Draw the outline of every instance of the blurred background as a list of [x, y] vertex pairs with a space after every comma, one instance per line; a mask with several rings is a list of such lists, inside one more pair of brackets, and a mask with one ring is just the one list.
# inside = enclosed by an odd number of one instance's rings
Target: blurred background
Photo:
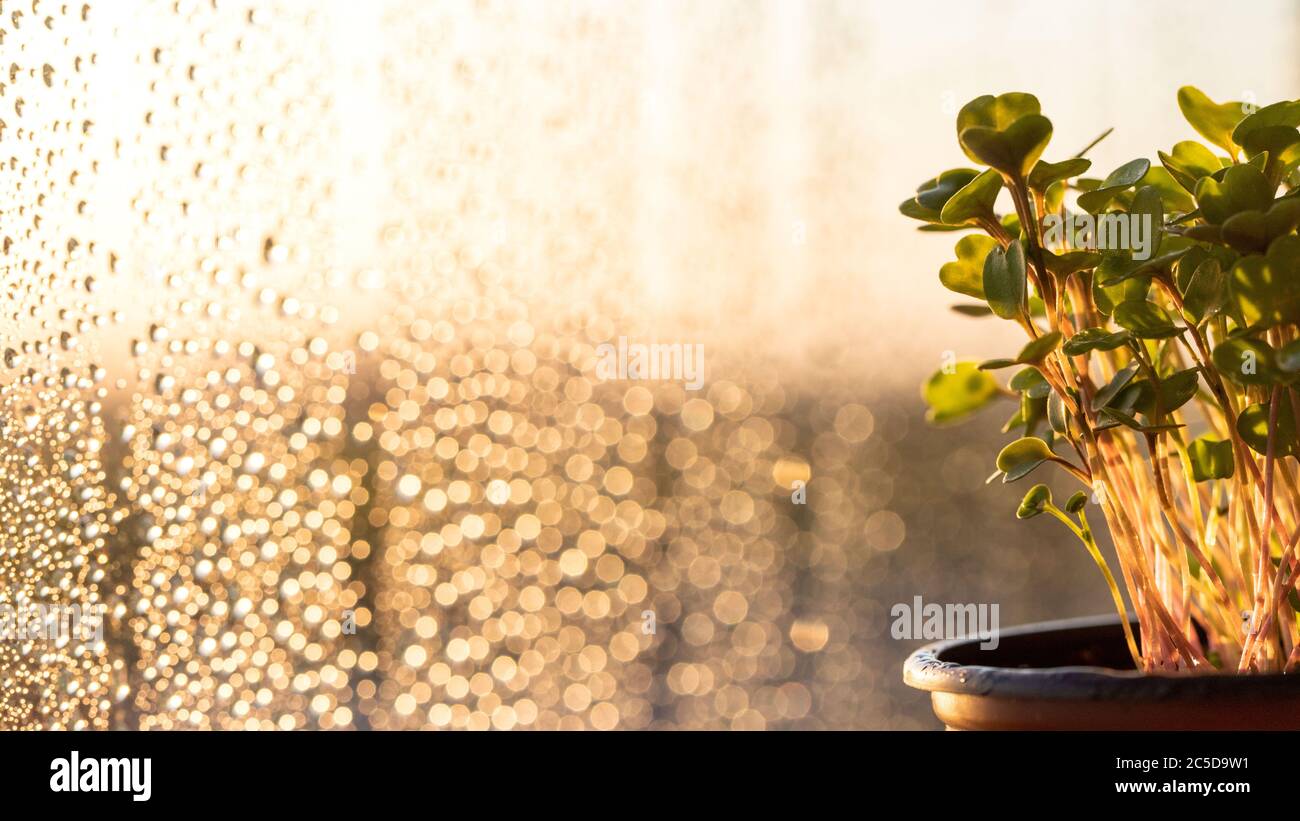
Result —
[[[1099, 2], [1071, 11], [1025, 2], [414, 0], [375, 3], [193, 0], [72, 3], [6, 3], [2, 38], [12, 63], [0, 81], [5, 361], [0, 476], [7, 489], [0, 603], [55, 601], [108, 606], [103, 642], [0, 645], [0, 726], [127, 728], [535, 728], [938, 729], [925, 696], [901, 685], [901, 661], [921, 643], [891, 640], [889, 609], [898, 602], [998, 603], [1001, 625], [1106, 612], [1109, 598], [1087, 555], [1048, 523], [1013, 519], [1023, 486], [985, 485], [1010, 406], [958, 427], [928, 427], [918, 387], [948, 356], [982, 360], [1019, 347], [1011, 328], [954, 314], [937, 269], [952, 257], [953, 234], [919, 234], [896, 208], [922, 181], [967, 162], [955, 142], [955, 111], [973, 96], [1015, 90], [1036, 93], [1056, 127], [1048, 158], [1071, 156], [1112, 125], [1116, 131], [1089, 154], [1098, 173], [1193, 136], [1174, 103], [1179, 85], [1258, 104], [1297, 96], [1300, 12], [1293, 2]], [[598, 346], [619, 340], [704, 346], [705, 381], [600, 379]]]

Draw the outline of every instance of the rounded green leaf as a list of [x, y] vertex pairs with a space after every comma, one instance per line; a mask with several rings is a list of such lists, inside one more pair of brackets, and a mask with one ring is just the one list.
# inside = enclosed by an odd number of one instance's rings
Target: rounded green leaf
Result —
[[1091, 161], [1080, 157], [1076, 157], [1057, 163], [1051, 163], [1040, 160], [1033, 168], [1029, 175], [1027, 182], [1030, 189], [1042, 193], [1054, 184], [1061, 181], [1074, 178], [1087, 171], [1091, 166]]
[[982, 234], [973, 234], [962, 237], [956, 244], [955, 249], [957, 260], [943, 265], [940, 270], [940, 281], [949, 290], [979, 299], [984, 299], [983, 280], [984, 261], [990, 251], [999, 245], [996, 241]]
[[946, 225], [961, 225], [985, 219], [992, 221], [996, 219], [993, 209], [994, 204], [1003, 185], [1002, 176], [995, 171], [986, 170], [972, 179], [948, 199], [940, 212], [940, 220]]
[[980, 174], [978, 170], [965, 168], [947, 170], [934, 179], [921, 185], [917, 190], [916, 201], [923, 207], [935, 212], [939, 212], [952, 196]]
[[985, 298], [993, 312], [1003, 319], [1015, 319], [1025, 306], [1027, 291], [1026, 272], [1023, 247], [1020, 242], [1012, 242], [1006, 249], [994, 248], [986, 255], [982, 278]]
[[1094, 302], [1100, 312], [1107, 315], [1112, 314], [1116, 305], [1129, 300], [1143, 299], [1150, 287], [1150, 282], [1143, 278], [1129, 277], [1112, 286], [1103, 285], [1099, 276], [1094, 275], [1092, 294]]
[[1029, 519], [1044, 512], [1046, 505], [1051, 503], [1052, 497], [1050, 489], [1044, 484], [1039, 484], [1032, 487], [1023, 498], [1016, 514], [1018, 519]]
[[1280, 180], [1284, 173], [1294, 167], [1300, 159], [1300, 131], [1293, 127], [1274, 126], [1257, 129], [1249, 133], [1243, 146], [1253, 165], [1263, 157], [1262, 170], [1266, 178], [1274, 182]]
[[1283, 101], [1258, 108], [1239, 122], [1232, 133], [1232, 140], [1239, 145], [1245, 145], [1245, 141], [1251, 132], [1259, 129], [1273, 127], [1289, 127], [1294, 128], [1300, 126], [1300, 101]]
[[1118, 371], [1106, 385], [1093, 396], [1092, 407], [1093, 411], [1099, 411], [1111, 404], [1132, 379], [1140, 367], [1135, 360]]
[[1034, 435], [1035, 430], [1047, 414], [1047, 402], [1045, 397], [1034, 397], [1028, 391], [1020, 395], [1020, 406], [1017, 413], [1002, 429], [1003, 434], [1019, 428], [1024, 428], [1023, 435]]
[[1262, 253], [1267, 247], [1269, 239], [1265, 213], [1257, 210], [1250, 210], [1236, 213], [1224, 220], [1220, 229], [1220, 236], [1223, 241], [1236, 250], [1246, 253]]
[[1150, 167], [1150, 161], [1141, 157], [1123, 164], [1111, 172], [1096, 190], [1107, 189], [1121, 189], [1129, 187], [1137, 183], [1148, 171]]
[[1077, 514], [1084, 509], [1088, 500], [1088, 494], [1084, 491], [1080, 490], [1071, 495], [1065, 504], [1065, 510], [1072, 514]]
[[1275, 356], [1275, 362], [1279, 370], [1288, 374], [1300, 373], [1300, 340], [1296, 340], [1279, 349]]
[[1241, 102], [1216, 103], [1197, 88], [1190, 86], [1180, 88], [1177, 95], [1178, 105], [1184, 116], [1196, 131], [1207, 140], [1234, 155], [1238, 147], [1231, 137], [1235, 128], [1245, 115], [1245, 109]]
[[996, 462], [998, 470], [1004, 474], [1003, 482], [1015, 481], [1025, 476], [1044, 462], [1056, 458], [1047, 443], [1036, 437], [1023, 437], [1007, 445], [998, 455]]
[[1240, 385], [1267, 386], [1277, 384], [1283, 378], [1276, 368], [1274, 351], [1266, 342], [1248, 337], [1237, 337], [1226, 340], [1215, 347], [1212, 353], [1212, 360], [1215, 367], [1224, 377]]
[[1265, 255], [1244, 256], [1237, 260], [1230, 273], [1230, 293], [1236, 308], [1247, 326], [1273, 325], [1300, 320], [1300, 238], [1295, 235], [1285, 235], [1273, 241]]
[[1014, 359], [998, 358], [983, 361], [978, 364], [978, 369], [982, 371], [999, 370], [1014, 366], [1020, 364]]
[[1189, 323], [1198, 324], [1218, 313], [1226, 303], [1228, 278], [1217, 259], [1206, 257], [1195, 269], [1187, 285], [1183, 298], [1183, 316]]
[[[1107, 422], [1097, 424], [1095, 429], [1100, 430], [1117, 425], [1122, 425], [1139, 432], [1146, 433], [1156, 433], [1172, 431], [1183, 427], [1183, 425], [1174, 423], [1158, 424], [1147, 424], [1142, 422], [1130, 413], [1131, 409], [1122, 409], [1118, 407], [1111, 406], [1102, 409], [1098, 418]], [[1134, 391], [1126, 390], [1123, 395], [1128, 395]], [[1130, 388], [1138, 389], [1142, 386], [1135, 385]]]
[[1043, 249], [1044, 262], [1049, 271], [1057, 277], [1065, 277], [1076, 272], [1093, 269], [1102, 261], [1102, 255], [1092, 251], [1072, 251], [1057, 255], [1048, 249]]
[[1288, 198], [1275, 201], [1266, 211], [1250, 210], [1237, 213], [1226, 219], [1221, 226], [1221, 239], [1233, 248], [1247, 254], [1266, 252], [1273, 241], [1290, 233], [1300, 222], [1300, 198]]
[[1165, 211], [1169, 213], [1183, 214], [1192, 211], [1196, 208], [1195, 200], [1183, 186], [1170, 174], [1168, 170], [1160, 166], [1153, 165], [1135, 186], [1138, 191], [1148, 186], [1154, 188], [1158, 192]]
[[948, 372], [942, 369], [931, 376], [923, 387], [922, 395], [929, 408], [926, 418], [935, 423], [954, 422], [965, 418], [987, 405], [998, 395], [997, 384], [991, 376], [981, 371], [971, 362], [959, 362]]
[[1029, 173], [1050, 141], [1052, 134], [1052, 123], [1040, 114], [1029, 114], [1000, 129], [984, 126], [969, 127], [959, 132], [959, 141], [967, 154], [982, 163], [1013, 177], [1023, 177]]
[[899, 212], [905, 216], [920, 221], [930, 223], [936, 223], [940, 222], [938, 214], [920, 205], [914, 197], [903, 201], [898, 208]]
[[1263, 173], [1252, 165], [1244, 164], [1233, 166], [1227, 169], [1221, 182], [1212, 177], [1204, 177], [1197, 184], [1195, 196], [1203, 218], [1212, 225], [1219, 225], [1232, 216], [1243, 211], [1264, 210], [1272, 203], [1274, 186], [1270, 185]]
[[1026, 116], [1041, 114], [1041, 108], [1038, 99], [1032, 94], [1020, 92], [1009, 92], [997, 96], [983, 95], [972, 100], [962, 107], [957, 116], [956, 125], [958, 136], [966, 129], [979, 126], [999, 130], [1005, 129], [1018, 120]]
[[1174, 145], [1171, 153], [1157, 152], [1162, 164], [1174, 180], [1189, 192], [1194, 192], [1197, 184], [1201, 178], [1210, 176], [1221, 170], [1223, 166], [1219, 158], [1203, 145], [1194, 141], [1183, 141]]
[[1139, 299], [1125, 301], [1114, 308], [1113, 317], [1116, 323], [1132, 332], [1137, 337], [1148, 339], [1168, 338], [1178, 335], [1182, 330], [1174, 324], [1172, 316], [1164, 308], [1149, 300]]
[[1198, 389], [1200, 372], [1195, 368], [1190, 368], [1162, 378], [1155, 385], [1148, 378], [1132, 383], [1139, 388], [1132, 407], [1156, 421], [1157, 407], [1161, 415], [1172, 413], [1180, 408], [1194, 397]]
[[1051, 391], [1050, 385], [1038, 370], [1033, 367], [1026, 367], [1019, 371], [1008, 383], [1008, 387], [1013, 391], [1026, 393], [1030, 398], [1039, 399], [1046, 398]]
[[1047, 413], [1049, 424], [1054, 432], [1061, 435], [1069, 435], [1069, 428], [1068, 417], [1063, 398], [1057, 393], [1053, 392], [1048, 396]]
[[1053, 351], [1059, 346], [1063, 335], [1058, 331], [1052, 331], [1037, 338], [1027, 343], [1021, 351], [1016, 361], [1021, 364], [1039, 364]]
[[[1142, 278], [1143, 292], [1147, 284], [1146, 279], [1159, 274], [1168, 273], [1187, 251], [1181, 248], [1165, 254], [1145, 259], [1135, 259], [1130, 251], [1124, 250], [1109, 251], [1105, 253], [1095, 272], [1095, 280], [1105, 287], [1113, 287], [1133, 278]], [[1166, 238], [1165, 247], [1173, 245], [1173, 238]], [[1106, 214], [1103, 218], [1123, 216], [1119, 214]]]
[[1289, 233], [1300, 226], [1300, 198], [1288, 197], [1274, 202], [1265, 213], [1265, 222], [1266, 236], [1270, 245], [1275, 240]]
[[1098, 187], [1079, 196], [1078, 207], [1094, 214], [1100, 212], [1116, 195], [1140, 181], [1150, 169], [1150, 163], [1148, 159], [1140, 158], [1128, 162], [1111, 172]]
[[[1269, 403], [1261, 403], [1249, 406], [1238, 416], [1237, 427], [1239, 434], [1251, 449], [1261, 454], [1267, 454], [1269, 425]], [[1300, 443], [1297, 439], [1294, 414], [1291, 409], [1289, 401], [1283, 400], [1283, 405], [1278, 408], [1276, 429], [1274, 433], [1274, 451], [1277, 456], [1300, 456]]]
[[1091, 327], [1083, 330], [1071, 337], [1062, 347], [1063, 352], [1071, 356], [1078, 356], [1086, 354], [1094, 350], [1109, 351], [1121, 347], [1133, 337], [1128, 331], [1112, 332], [1105, 328], [1099, 327]]
[[1206, 436], [1202, 436], [1191, 442], [1187, 448], [1194, 480], [1198, 482], [1231, 478], [1235, 469], [1232, 442]]
[[1232, 139], [1246, 150], [1247, 155], [1253, 158], [1262, 154], [1268, 154], [1264, 174], [1271, 180], [1278, 180], [1300, 161], [1300, 115], [1300, 101], [1283, 101], [1260, 108], [1242, 120], [1233, 131]]

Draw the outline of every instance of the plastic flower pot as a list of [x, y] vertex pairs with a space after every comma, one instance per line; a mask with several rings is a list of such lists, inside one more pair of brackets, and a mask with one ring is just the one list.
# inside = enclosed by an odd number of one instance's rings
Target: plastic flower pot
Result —
[[1300, 730], [1300, 675], [1245, 675], [1221, 674], [1147, 675], [1134, 670], [1117, 615], [1066, 620], [1029, 625], [1001, 631], [997, 649], [981, 649], [977, 638], [941, 641], [919, 649], [904, 664], [905, 683], [931, 693], [934, 714], [952, 730]]

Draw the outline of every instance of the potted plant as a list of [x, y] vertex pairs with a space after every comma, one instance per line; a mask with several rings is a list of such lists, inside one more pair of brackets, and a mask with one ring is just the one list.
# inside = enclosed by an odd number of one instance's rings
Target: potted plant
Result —
[[[1052, 163], [1042, 158], [1053, 131], [1033, 94], [1013, 93], [975, 98], [957, 113], [957, 142], [976, 167], [948, 170], [922, 185], [899, 209], [926, 230], [964, 232], [939, 277], [947, 288], [973, 300], [954, 307], [965, 314], [1014, 322], [1027, 334], [1025, 346], [1005, 359], [948, 363], [922, 389], [933, 422], [955, 422], [1007, 397], [1016, 403], [1004, 430], [1017, 437], [997, 453], [995, 478], [1012, 483], [1041, 470], [1060, 470], [1081, 488], [1059, 503], [1044, 483], [1029, 488], [1015, 515], [1025, 519], [1047, 514], [1072, 532], [1099, 568], [1118, 612], [1109, 618], [1005, 630], [995, 651], [959, 639], [924, 648], [906, 662], [906, 683], [932, 692], [937, 715], [952, 727], [1300, 728], [1300, 556], [1300, 392], [1300, 100], [1259, 107], [1217, 102], [1188, 86], [1176, 96], [1184, 117], [1206, 142], [1186, 141], [1093, 178], [1086, 151]], [[1116, 569], [1107, 562], [1094, 535], [1102, 522], [1115, 548]]]

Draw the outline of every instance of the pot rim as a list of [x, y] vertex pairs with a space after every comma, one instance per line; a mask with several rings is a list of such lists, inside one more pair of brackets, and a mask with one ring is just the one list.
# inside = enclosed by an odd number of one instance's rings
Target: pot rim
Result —
[[[1225, 673], [1187, 674], [1145, 674], [1140, 671], [1081, 665], [1042, 667], [1020, 667], [965, 664], [953, 660], [953, 656], [970, 656], [979, 652], [980, 639], [975, 637], [933, 642], [913, 652], [904, 663], [904, 682], [911, 687], [929, 692], [1017, 699], [1151, 701], [1177, 699], [1261, 698], [1300, 694], [1300, 675], [1240, 675]], [[998, 655], [1014, 657], [1016, 650], [1046, 642], [1070, 646], [1124, 641], [1117, 614], [1049, 621], [1008, 628], [999, 632], [999, 646]]]

